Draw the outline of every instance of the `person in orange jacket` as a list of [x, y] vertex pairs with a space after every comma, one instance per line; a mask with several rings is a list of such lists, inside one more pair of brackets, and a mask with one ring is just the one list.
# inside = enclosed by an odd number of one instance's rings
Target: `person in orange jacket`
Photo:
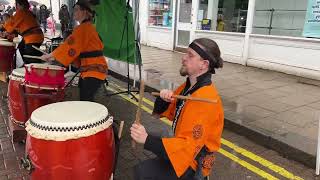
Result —
[[52, 53], [45, 55], [41, 56], [42, 59], [46, 61], [51, 61], [55, 60], [61, 64], [67, 67], [69, 64], [74, 63], [80, 65], [81, 77], [79, 81], [80, 95], [80, 101], [94, 101], [94, 96], [103, 83], [105, 82], [107, 70], [107, 65], [106, 60], [103, 54], [103, 49], [104, 47], [102, 42], [95, 27], [92, 22], [94, 16], [94, 12], [91, 8], [90, 4], [84, 1], [78, 1], [74, 7], [74, 19], [80, 22], [80, 25], [75, 28], [72, 33], [65, 41], [65, 42], [55, 49]]
[[[23, 37], [23, 40], [19, 43], [18, 48], [22, 56], [23, 55], [27, 55], [40, 56], [43, 54], [42, 53], [34, 49], [32, 46], [40, 47], [42, 44], [44, 40], [44, 36], [39, 24], [37, 21], [36, 17], [34, 15], [29, 9], [30, 6], [28, 1], [26, 0], [16, 0], [16, 4], [17, 10], [15, 14], [8, 20], [5, 23], [1, 28], [2, 30], [6, 31], [6, 33], [2, 33], [2, 37], [6, 37], [8, 34], [16, 32]], [[22, 57], [25, 64], [34, 63], [41, 63], [41, 60]]]
[[[17, 37], [17, 34], [15, 33], [2, 33], [4, 34], [0, 37], [6, 38], [8, 41], [12, 42], [15, 37]], [[2, 20], [1, 25], [4, 25], [6, 21], [8, 21], [10, 18], [11, 17], [10, 14], [6, 13], [5, 12], [2, 16]]]
[[[179, 179], [193, 179], [202, 180], [207, 178], [211, 171], [215, 160], [215, 154], [220, 147], [221, 133], [222, 135], [224, 120], [224, 114], [222, 102], [216, 89], [211, 80], [212, 74], [216, 73], [214, 69], [223, 67], [223, 61], [220, 55], [220, 51], [218, 45], [212, 40], [204, 38], [194, 40], [189, 46], [187, 52], [182, 59], [182, 66], [179, 73], [183, 76], [188, 76], [187, 81], [174, 91], [168, 90], [161, 90], [160, 97], [156, 99], [153, 113], [162, 117], [167, 117], [172, 123], [172, 136], [165, 138], [158, 137], [147, 133], [143, 125], [133, 124], [131, 128], [131, 136], [137, 143], [144, 144], [144, 149], [148, 150], [157, 155], [157, 158], [144, 161], [135, 167], [135, 180], [152, 179], [164, 179], [168, 180]], [[211, 103], [188, 100], [178, 100], [173, 98], [173, 95], [179, 95], [210, 99], [217, 103]]]

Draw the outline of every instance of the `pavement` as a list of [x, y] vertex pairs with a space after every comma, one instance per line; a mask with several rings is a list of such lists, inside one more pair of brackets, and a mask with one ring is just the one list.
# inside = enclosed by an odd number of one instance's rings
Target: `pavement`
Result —
[[[317, 179], [314, 175], [314, 170], [294, 161], [285, 158], [281, 156], [276, 152], [259, 145], [242, 136], [225, 129], [223, 133], [222, 147], [219, 151], [212, 174], [210, 179], [225, 180], [243, 180], [248, 179], [252, 180], [265, 179], [306, 179], [308, 180]], [[131, 148], [131, 139], [129, 135], [129, 129], [135, 118], [135, 114], [137, 107], [137, 102], [125, 94], [112, 96], [110, 97], [105, 95], [125, 90], [125, 83], [113, 78], [109, 78], [110, 83], [106, 91], [101, 89], [96, 98], [97, 102], [105, 105], [116, 120], [124, 120], [125, 123], [123, 135], [121, 140], [120, 151], [115, 178], [118, 180], [133, 180], [133, 167], [138, 163], [146, 159], [154, 158], [155, 155], [143, 149], [143, 147], [138, 145], [136, 149]], [[8, 130], [7, 119], [8, 113], [7, 102], [5, 98], [0, 101], [0, 148], [0, 180], [13, 179], [29, 179], [28, 174], [23, 170], [19, 164], [19, 159], [24, 156], [24, 144], [20, 143], [12, 143]], [[150, 133], [157, 135], [165, 135], [170, 127], [170, 123], [164, 120], [160, 120], [155, 118], [150, 115], [154, 98], [148, 93], [146, 93], [143, 104], [142, 123]], [[66, 91], [66, 100], [78, 100], [78, 95], [77, 88], [73, 87]], [[0, 82], [1, 94], [6, 94], [7, 84]]]
[[[312, 159], [308, 161], [310, 166], [314, 166], [320, 114], [320, 81], [312, 80], [273, 71], [239, 65], [225, 62], [223, 68], [218, 70], [213, 77], [213, 81], [222, 98], [225, 112], [225, 119], [247, 129], [258, 133], [270, 139], [274, 139], [281, 144], [287, 145], [296, 151], [304, 153]], [[186, 80], [178, 74], [181, 62], [182, 53], [173, 52], [145, 46], [143, 46], [142, 50], [143, 72], [147, 85], [159, 90], [165, 88], [174, 88]]]

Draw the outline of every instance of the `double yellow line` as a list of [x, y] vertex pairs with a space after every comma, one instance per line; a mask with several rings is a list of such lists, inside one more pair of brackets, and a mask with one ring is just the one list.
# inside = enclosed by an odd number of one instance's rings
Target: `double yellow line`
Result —
[[[297, 180], [302, 180], [302, 178], [294, 175], [294, 174], [279, 166], [249, 151], [238, 146], [227, 140], [222, 138], [221, 143], [226, 146], [245, 157], [246, 157], [252, 160], [280, 175], [288, 179]], [[220, 147], [219, 153], [244, 167], [258, 175], [266, 179], [274, 180], [278, 179], [270, 174], [255, 166], [245, 161], [225, 150], [221, 148]], [[138, 106], [138, 103], [125, 95], [118, 95], [127, 101], [137, 106]], [[143, 97], [143, 101], [148, 105], [152, 107], [154, 107], [154, 103], [148, 99]], [[142, 105], [142, 109], [151, 115], [152, 111], [152, 110], [146, 106]], [[169, 125], [173, 124], [169, 120], [165, 118], [161, 118], [162, 121], [168, 125]], [[119, 86], [114, 83], [110, 83], [110, 85], [114, 86], [116, 89], [123, 90], [123, 88]], [[109, 87], [108, 89], [111, 91], [115, 92], [117, 91], [113, 88]], [[139, 97], [139, 95], [136, 96]]]

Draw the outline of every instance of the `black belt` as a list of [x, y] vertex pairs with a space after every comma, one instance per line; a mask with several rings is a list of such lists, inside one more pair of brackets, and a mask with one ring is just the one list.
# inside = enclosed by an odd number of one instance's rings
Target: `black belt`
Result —
[[[41, 27], [36, 26], [38, 27], [33, 27], [19, 34], [22, 36], [29, 34], [38, 33], [39, 33], [43, 31], [39, 28]], [[38, 32], [37, 31], [38, 29]]]
[[91, 52], [86, 52], [80, 53], [79, 57], [82, 58], [90, 58], [104, 56], [103, 53], [103, 51], [89, 51]]

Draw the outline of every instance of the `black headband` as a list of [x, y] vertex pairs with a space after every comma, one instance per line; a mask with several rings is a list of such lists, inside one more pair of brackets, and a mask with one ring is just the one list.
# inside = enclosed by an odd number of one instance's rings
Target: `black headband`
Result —
[[193, 49], [196, 52], [200, 55], [200, 57], [204, 59], [204, 60], [208, 60], [209, 62], [209, 71], [213, 74], [215, 73], [214, 66], [214, 65], [216, 61], [216, 60], [211, 57], [206, 53], [208, 52], [206, 52], [195, 43], [193, 41], [189, 46], [189, 48]]
[[93, 14], [96, 12], [93, 10], [88, 6], [91, 6], [85, 3], [80, 2], [78, 1], [74, 6], [78, 5], [79, 6], [84, 9]]

